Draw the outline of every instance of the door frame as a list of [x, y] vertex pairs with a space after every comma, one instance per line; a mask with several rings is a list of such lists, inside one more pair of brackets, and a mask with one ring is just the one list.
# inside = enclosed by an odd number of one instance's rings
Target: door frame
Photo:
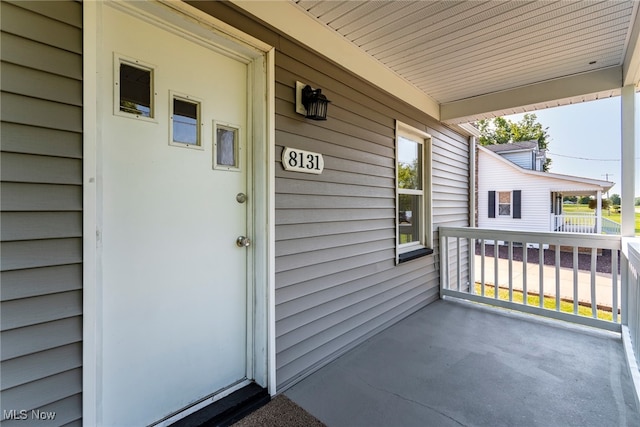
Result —
[[[114, 7], [173, 32], [187, 33], [191, 42], [203, 44], [249, 63], [248, 104], [251, 109], [248, 140], [252, 146], [247, 185], [251, 190], [251, 220], [247, 227], [253, 242], [248, 254], [249, 260], [247, 299], [248, 326], [247, 343], [247, 373], [273, 396], [276, 392], [275, 335], [275, 118], [275, 48], [183, 2], [160, 0], [149, 2], [129, 2], [115, 0], [106, 2], [83, 2], [83, 147], [84, 153], [83, 178], [83, 420], [88, 424], [102, 426], [102, 328], [103, 324], [102, 297], [101, 234], [102, 230], [101, 145], [101, 119], [105, 106], [98, 104], [102, 65], [101, 33], [103, 7]], [[224, 392], [201, 401], [171, 420], [181, 418], [222, 397]]]

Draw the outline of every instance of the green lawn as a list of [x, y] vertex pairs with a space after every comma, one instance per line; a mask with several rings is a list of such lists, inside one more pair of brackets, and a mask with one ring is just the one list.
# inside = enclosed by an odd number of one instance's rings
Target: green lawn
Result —
[[[555, 310], [556, 304], [555, 298], [551, 297], [544, 297], [543, 307], [547, 309]], [[560, 304], [560, 312], [573, 313], [573, 302], [561, 301]], [[592, 317], [592, 311], [591, 307], [580, 305], [578, 307], [578, 315], [588, 317]], [[612, 321], [612, 312], [598, 309], [597, 312], [597, 317], [602, 320]], [[527, 297], [527, 305], [538, 307], [539, 305], [539, 296], [529, 294]], [[518, 303], [523, 303], [523, 292], [518, 290], [513, 290], [513, 297], [512, 301]], [[498, 292], [498, 299], [508, 301], [509, 299], [509, 293], [508, 289], [500, 288]], [[494, 298], [494, 289], [493, 285], [485, 285], [485, 297]], [[476, 294], [480, 295], [481, 291], [481, 285], [477, 283], [475, 287]]]
[[[563, 204], [563, 212], [567, 214], [576, 213], [593, 213], [594, 211], [587, 206], [589, 205], [571, 204]], [[602, 211], [604, 217], [616, 222], [619, 224], [621, 223], [621, 213], [613, 213], [613, 209], [607, 210], [606, 209]], [[636, 210], [635, 217], [635, 229], [636, 235], [640, 235], [640, 213]]]

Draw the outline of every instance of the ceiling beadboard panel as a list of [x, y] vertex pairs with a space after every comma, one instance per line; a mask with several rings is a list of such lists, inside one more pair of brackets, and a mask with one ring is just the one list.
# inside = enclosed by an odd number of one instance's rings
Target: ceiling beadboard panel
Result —
[[[613, 0], [607, 1], [380, 1], [291, 0], [308, 14], [355, 45], [429, 96], [443, 104], [522, 87], [542, 82], [622, 65], [627, 51], [636, 11], [634, 1]], [[541, 108], [595, 99], [612, 94], [601, 93], [536, 105]]]

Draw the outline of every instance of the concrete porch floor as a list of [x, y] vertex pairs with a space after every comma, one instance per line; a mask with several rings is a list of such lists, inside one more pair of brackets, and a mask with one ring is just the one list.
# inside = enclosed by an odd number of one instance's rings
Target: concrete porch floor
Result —
[[496, 310], [457, 301], [439, 300], [371, 338], [333, 362], [317, 371], [286, 391], [285, 395], [328, 426], [429, 426], [640, 426], [640, 412], [636, 404], [620, 337], [615, 334]]

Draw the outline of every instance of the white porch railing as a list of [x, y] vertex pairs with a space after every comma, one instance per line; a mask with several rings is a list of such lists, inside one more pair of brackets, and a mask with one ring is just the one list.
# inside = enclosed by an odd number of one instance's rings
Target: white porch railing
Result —
[[602, 218], [602, 231], [604, 234], [615, 235], [620, 235], [621, 233], [621, 225], [618, 223], [607, 218]]
[[[621, 247], [621, 238], [616, 236], [512, 231], [471, 228], [458, 228], [440, 227], [441, 285], [441, 297], [451, 296], [596, 327], [619, 332], [621, 328], [619, 308], [625, 309], [620, 298], [620, 278], [618, 272], [618, 258]], [[499, 247], [500, 257], [493, 257], [495, 241], [507, 243]], [[607, 262], [611, 273], [605, 274], [598, 271], [605, 269]], [[538, 258], [535, 264], [530, 263], [534, 258]], [[586, 309], [586, 315], [579, 313]], [[528, 245], [537, 248], [527, 249]]]
[[[441, 298], [450, 296], [573, 322], [621, 333], [629, 371], [634, 384], [636, 403], [640, 403], [640, 239], [615, 236], [508, 231], [471, 228], [456, 228], [440, 227]], [[493, 242], [507, 242], [494, 257]], [[579, 307], [587, 305], [587, 314], [579, 314]], [[528, 250], [528, 244], [533, 244], [538, 248]], [[598, 272], [605, 267], [609, 267], [607, 273]], [[618, 273], [618, 257], [620, 257], [620, 277]], [[535, 257], [538, 263], [529, 263]]]
[[[588, 213], [574, 213], [570, 214], [551, 215], [551, 231], [574, 233], [597, 233], [597, 218], [594, 214]], [[603, 234], [620, 235], [620, 224], [607, 218], [601, 218], [602, 224], [601, 230]]]
[[623, 243], [622, 266], [623, 281], [628, 285], [623, 288], [622, 299], [624, 303], [625, 309], [622, 316], [622, 336], [625, 347], [629, 368], [636, 390], [636, 398], [640, 400], [640, 371], [639, 367], [640, 361], [640, 244], [638, 239], [629, 238], [625, 238]]
[[551, 230], [553, 231], [573, 233], [597, 233], [597, 226], [596, 215], [586, 213], [582, 214], [576, 213], [573, 214], [562, 214], [558, 215], [554, 214], [551, 215]]

